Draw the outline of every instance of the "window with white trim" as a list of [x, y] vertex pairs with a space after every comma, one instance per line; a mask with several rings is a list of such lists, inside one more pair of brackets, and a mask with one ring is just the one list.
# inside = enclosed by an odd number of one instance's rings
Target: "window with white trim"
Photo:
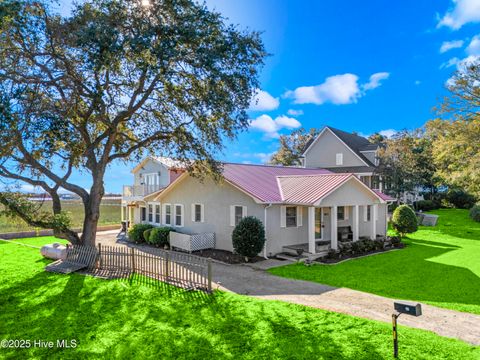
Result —
[[156, 204], [154, 205], [155, 207], [155, 223], [160, 224], [161, 221], [159, 220], [161, 219], [160, 216], [160, 208], [161, 210], [160, 204]]
[[153, 206], [152, 204], [148, 204], [148, 222], [152, 223], [153, 221]]
[[175, 204], [174, 208], [175, 210], [175, 223], [174, 223], [176, 227], [183, 227], [183, 205], [179, 204]]
[[243, 217], [243, 207], [241, 206], [235, 206], [235, 225], [238, 225], [241, 220]]
[[296, 227], [297, 225], [297, 207], [295, 206], [287, 206], [286, 209], [285, 214], [286, 218], [285, 216], [286, 222], [285, 220], [286, 227]]
[[204, 222], [204, 208], [203, 204], [192, 204], [192, 222]]
[[236, 226], [242, 219], [243, 218], [247, 216], [247, 208], [246, 206], [236, 205], [231, 205], [230, 208], [230, 226]]
[[345, 220], [345, 207], [343, 206], [339, 206], [337, 209], [337, 220], [341, 220], [339, 221]]
[[337, 153], [336, 156], [336, 165], [343, 165], [343, 153]]
[[163, 222], [165, 225], [172, 225], [171, 217], [172, 215], [171, 210], [172, 212], [171, 204], [164, 204], [164, 208], [163, 213], [164, 217]]
[[371, 206], [367, 205], [366, 204], [363, 208], [363, 212], [364, 222], [366, 222], [370, 221], [371, 215]]

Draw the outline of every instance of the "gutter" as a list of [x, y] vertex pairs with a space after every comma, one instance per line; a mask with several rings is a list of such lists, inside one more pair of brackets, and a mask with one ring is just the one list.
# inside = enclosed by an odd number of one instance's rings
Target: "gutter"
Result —
[[266, 239], [263, 251], [263, 257], [266, 259], [268, 259], [267, 254], [267, 249], [266, 251], [267, 246], [268, 236], [267, 237], [268, 232], [267, 221], [267, 209], [271, 207], [273, 205], [270, 203], [264, 207], [264, 219], [265, 235], [265, 239]]

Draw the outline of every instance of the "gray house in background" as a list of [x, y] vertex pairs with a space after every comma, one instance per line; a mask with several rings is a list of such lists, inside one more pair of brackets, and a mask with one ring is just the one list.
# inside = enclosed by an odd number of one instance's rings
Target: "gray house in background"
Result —
[[356, 175], [360, 180], [373, 189], [383, 191], [383, 185], [379, 178], [375, 173], [378, 163], [377, 154], [380, 147], [378, 144], [373, 144], [364, 137], [327, 126], [322, 130], [317, 137], [311, 139], [306, 145], [302, 155], [302, 165], [309, 168], [313, 167], [324, 168], [336, 173], [351, 173]]
[[352, 173], [337, 173], [322, 168], [289, 167], [224, 163], [223, 168], [223, 182], [216, 183], [210, 179], [198, 180], [184, 171], [179, 163], [165, 158], [147, 158], [134, 169], [134, 185], [125, 186], [122, 201], [122, 219], [131, 223], [148, 223], [158, 226], [170, 226], [176, 230], [171, 236], [171, 245], [189, 251], [210, 247], [232, 251], [231, 232], [244, 216], [254, 216], [261, 220], [265, 226], [267, 241], [261, 255], [270, 256], [283, 252], [302, 249], [310, 256], [319, 256], [330, 248], [337, 249], [342, 237], [349, 237], [354, 241], [363, 238], [374, 238], [387, 235], [387, 203], [391, 198], [369, 187]]

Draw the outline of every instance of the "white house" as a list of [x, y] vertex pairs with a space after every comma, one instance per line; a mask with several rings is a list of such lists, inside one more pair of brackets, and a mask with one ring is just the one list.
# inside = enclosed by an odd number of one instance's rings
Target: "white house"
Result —
[[338, 249], [339, 237], [350, 236], [354, 242], [362, 237], [374, 239], [378, 236], [385, 236], [387, 227], [387, 202], [393, 200], [379, 191], [373, 190], [353, 174], [332, 172], [324, 169], [223, 163], [223, 182], [217, 183], [210, 179], [198, 180], [182, 170], [180, 164], [169, 159], [147, 158], [133, 170], [135, 181], [133, 186], [125, 187], [123, 201], [123, 219], [135, 223], [141, 222], [173, 227], [176, 231], [187, 235], [173, 235], [176, 240], [195, 242], [200, 238], [193, 234], [214, 234], [214, 248], [232, 251], [231, 234], [236, 224], [245, 216], [255, 216], [263, 222], [266, 232], [267, 242], [263, 252], [264, 257], [292, 249], [304, 248], [308, 254], [314, 255], [329, 248]]

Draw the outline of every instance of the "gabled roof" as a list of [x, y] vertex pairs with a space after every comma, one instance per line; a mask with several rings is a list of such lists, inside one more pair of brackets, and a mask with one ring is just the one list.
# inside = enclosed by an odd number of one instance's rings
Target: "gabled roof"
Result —
[[[381, 196], [387, 196], [373, 191], [364, 184], [354, 174], [335, 174], [325, 169], [258, 165], [247, 164], [225, 163], [223, 166], [223, 174], [225, 181], [244, 193], [250, 196], [258, 203], [273, 204], [313, 205], [336, 189], [348, 180], [352, 179], [369, 191], [382, 202], [387, 201]], [[186, 171], [167, 187], [162, 194], [167, 193], [189, 175]]]
[[355, 175], [349, 174], [324, 174], [322, 175], [280, 176], [278, 178], [279, 186], [282, 193], [282, 200], [286, 203], [312, 205], [347, 181]]
[[277, 166], [257, 165], [247, 164], [225, 163], [223, 167], [223, 175], [225, 179], [233, 185], [241, 189], [262, 202], [269, 203], [277, 203], [283, 201], [277, 181], [277, 176], [296, 175], [330, 174], [329, 170], [314, 168], [286, 167]]
[[169, 169], [183, 169], [185, 168], [185, 164], [181, 161], [166, 157], [158, 157], [148, 156], [139, 163], [131, 172], [134, 173], [138, 171], [146, 162], [151, 161], [158, 163], [163, 165]]
[[306, 144], [302, 153], [304, 155], [310, 147], [324, 132], [327, 128], [329, 130], [336, 136], [358, 156], [366, 165], [374, 167], [376, 166], [362, 154], [362, 151], [374, 151], [380, 146], [376, 144], [372, 144], [369, 140], [364, 137], [337, 129], [330, 126], [325, 126], [325, 128], [321, 131], [317, 137], [312, 137]]

